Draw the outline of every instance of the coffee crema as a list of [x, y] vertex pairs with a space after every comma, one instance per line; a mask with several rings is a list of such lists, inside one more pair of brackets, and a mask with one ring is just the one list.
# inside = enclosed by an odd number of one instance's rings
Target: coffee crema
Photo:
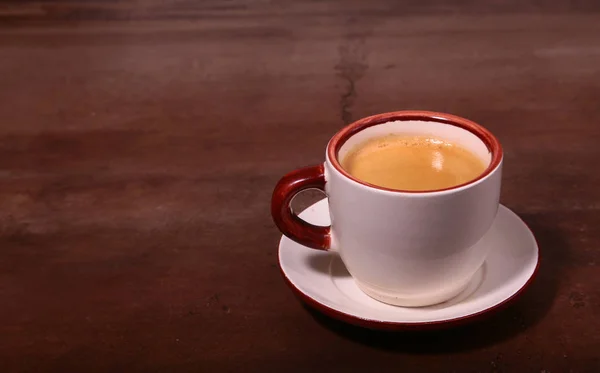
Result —
[[481, 159], [468, 150], [457, 144], [436, 137], [394, 134], [368, 139], [351, 149], [341, 161], [342, 167], [351, 175], [358, 179], [371, 184], [391, 189], [410, 191], [421, 191], [445, 189], [465, 183], [475, 179], [484, 172], [487, 166]]

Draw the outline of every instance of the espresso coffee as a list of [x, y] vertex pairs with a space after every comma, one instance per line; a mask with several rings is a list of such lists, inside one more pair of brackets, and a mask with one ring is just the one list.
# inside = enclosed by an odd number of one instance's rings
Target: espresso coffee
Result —
[[351, 175], [358, 179], [371, 184], [391, 189], [410, 191], [420, 191], [445, 189], [471, 181], [483, 173], [487, 165], [473, 153], [457, 144], [436, 137], [392, 134], [386, 136], [370, 139], [354, 147], [341, 161], [342, 167]]

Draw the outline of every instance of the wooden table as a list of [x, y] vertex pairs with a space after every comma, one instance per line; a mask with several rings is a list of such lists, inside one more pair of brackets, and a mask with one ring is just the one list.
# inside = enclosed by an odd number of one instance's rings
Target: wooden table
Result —
[[[13, 1], [0, 2], [0, 317], [0, 372], [211, 372], [240, 371], [273, 372], [364, 372], [368, 369], [399, 372], [599, 372], [600, 366], [600, 175], [596, 168], [600, 160], [600, 2], [525, 1], [433, 2], [426, 6], [414, 1], [323, 1], [270, 2], [266, 1]], [[426, 109], [454, 113], [482, 123], [498, 136], [506, 150], [502, 202], [516, 212], [534, 229], [542, 252], [541, 272], [530, 289], [508, 309], [484, 321], [454, 330], [422, 333], [381, 333], [348, 326], [304, 308], [281, 280], [275, 253], [280, 235], [271, 221], [269, 206], [272, 187], [285, 172], [322, 161], [327, 140], [346, 123], [370, 114], [401, 109]]]

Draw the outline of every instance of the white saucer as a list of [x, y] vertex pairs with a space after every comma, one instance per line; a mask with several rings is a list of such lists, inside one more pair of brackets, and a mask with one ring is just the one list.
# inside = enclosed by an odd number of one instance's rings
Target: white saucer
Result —
[[[444, 326], [468, 320], [496, 309], [517, 296], [531, 281], [538, 268], [539, 261], [538, 246], [532, 233], [523, 221], [513, 212], [501, 205], [495, 221], [480, 243], [491, 245], [490, 254], [465, 291], [449, 301], [437, 305], [418, 308], [409, 308], [393, 306], [376, 301], [362, 292], [353, 281], [337, 253], [314, 250], [294, 242], [283, 236], [279, 246], [279, 262], [282, 273], [286, 281], [299, 297], [309, 305], [332, 317], [353, 324], [375, 329], [403, 329], [415, 327]], [[299, 215], [306, 221], [319, 225], [330, 225], [327, 200], [323, 199], [305, 210]]]

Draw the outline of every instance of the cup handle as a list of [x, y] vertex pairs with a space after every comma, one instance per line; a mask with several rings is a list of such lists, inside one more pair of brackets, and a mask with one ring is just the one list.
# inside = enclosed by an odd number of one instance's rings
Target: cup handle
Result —
[[290, 204], [292, 200], [299, 192], [309, 189], [317, 189], [325, 191], [325, 185], [324, 166], [322, 164], [317, 166], [307, 167], [293, 171], [284, 176], [277, 184], [273, 192], [271, 207], [271, 212], [274, 222], [283, 234], [294, 241], [300, 244], [314, 249], [323, 250], [329, 250], [331, 241], [330, 226], [324, 227], [311, 224], [299, 218], [293, 211]]

